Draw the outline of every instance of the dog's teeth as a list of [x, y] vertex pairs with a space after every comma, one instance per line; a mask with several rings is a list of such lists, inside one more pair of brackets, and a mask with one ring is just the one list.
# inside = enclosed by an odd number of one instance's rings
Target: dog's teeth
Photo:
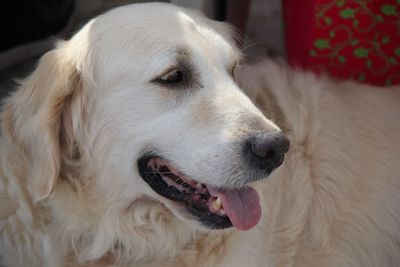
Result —
[[221, 208], [219, 211], [219, 214], [222, 215], [226, 215], [225, 211], [223, 211], [225, 210]]
[[201, 189], [202, 188], [202, 184], [201, 183], [197, 183], [196, 186], [196, 188]]
[[212, 206], [213, 204], [213, 208], [217, 211], [219, 211], [221, 209], [222, 205], [222, 203], [220, 197], [218, 197], [214, 202], [213, 200]]
[[220, 207], [222, 206], [222, 202], [220, 197], [219, 196], [216, 200], [217, 205]]

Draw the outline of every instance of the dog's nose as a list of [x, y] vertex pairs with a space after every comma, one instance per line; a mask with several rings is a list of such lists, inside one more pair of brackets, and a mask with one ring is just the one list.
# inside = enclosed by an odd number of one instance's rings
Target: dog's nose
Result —
[[260, 168], [264, 169], [270, 172], [271, 171], [282, 163], [284, 158], [284, 154], [289, 150], [290, 143], [287, 137], [283, 133], [280, 132], [276, 133], [259, 133], [247, 140], [247, 150], [248, 159], [254, 164]]

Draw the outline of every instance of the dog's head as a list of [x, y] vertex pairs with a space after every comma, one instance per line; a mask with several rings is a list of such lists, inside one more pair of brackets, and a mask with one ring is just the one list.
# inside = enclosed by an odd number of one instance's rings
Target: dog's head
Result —
[[[7, 102], [3, 119], [3, 130], [27, 163], [25, 174], [34, 200], [52, 199], [57, 207], [54, 212], [64, 219], [64, 223], [73, 223], [72, 218], [89, 227], [98, 224], [108, 211], [114, 208], [114, 217], [133, 216], [137, 208], [148, 203], [158, 203], [178, 221], [195, 222], [207, 228], [225, 228], [233, 226], [244, 231], [251, 228], [260, 220], [261, 213], [258, 193], [247, 184], [265, 177], [281, 164], [289, 142], [276, 125], [267, 119], [240, 90], [234, 80], [235, 67], [240, 63], [241, 56], [226, 25], [209, 20], [199, 14], [166, 4], [141, 4], [114, 9], [90, 22], [70, 40], [61, 44], [42, 58], [36, 70]], [[87, 222], [79, 221], [83, 216]]]

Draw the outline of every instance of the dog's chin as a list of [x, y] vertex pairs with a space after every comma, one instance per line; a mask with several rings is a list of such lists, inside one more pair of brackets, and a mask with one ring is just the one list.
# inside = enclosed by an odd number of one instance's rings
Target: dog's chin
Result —
[[145, 182], [158, 194], [169, 201], [171, 205], [166, 205], [171, 209], [189, 220], [195, 220], [208, 229], [224, 229], [234, 226], [240, 230], [249, 230], [257, 224], [261, 216], [261, 210], [258, 195], [256, 191], [250, 187], [244, 186], [240, 189], [234, 190], [220, 189], [199, 182], [190, 178], [177, 169], [171, 162], [164, 158], [154, 154], [146, 154], [137, 161], [139, 173]]

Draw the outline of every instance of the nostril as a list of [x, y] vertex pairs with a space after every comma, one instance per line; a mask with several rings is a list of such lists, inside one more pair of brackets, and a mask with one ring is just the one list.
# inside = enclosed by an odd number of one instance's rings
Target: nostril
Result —
[[251, 168], [258, 171], [262, 171], [263, 174], [268, 174], [278, 167], [283, 163], [284, 159], [284, 154], [289, 150], [290, 143], [287, 137], [281, 132], [277, 132], [273, 133], [269, 132], [259, 132], [252, 136], [243, 143], [243, 148], [242, 152], [245, 159]]
[[270, 158], [275, 156], [276, 154], [275, 150], [269, 150], [266, 155], [266, 158]]
[[258, 140], [256, 138], [251, 144], [251, 149], [254, 155], [261, 159], [264, 159], [273, 157], [276, 155], [276, 151], [274, 149], [271, 142], [263, 142], [262, 140]]
[[290, 143], [287, 137], [283, 134], [279, 132], [280, 133], [264, 133], [258, 134], [252, 138], [250, 142], [253, 155], [260, 159], [267, 160], [272, 160], [279, 159], [289, 150]]

